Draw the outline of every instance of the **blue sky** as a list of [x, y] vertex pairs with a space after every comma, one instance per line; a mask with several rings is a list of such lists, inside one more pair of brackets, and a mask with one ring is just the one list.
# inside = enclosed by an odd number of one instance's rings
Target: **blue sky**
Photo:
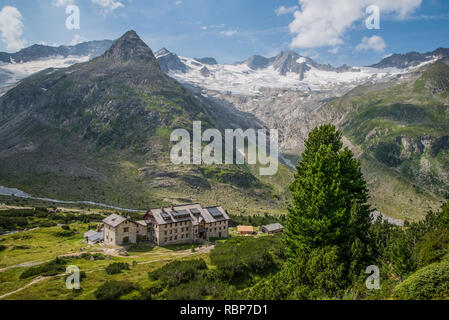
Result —
[[[292, 50], [312, 58], [321, 63], [357, 65], [367, 65], [377, 62], [388, 54], [414, 51], [425, 52], [441, 47], [449, 47], [449, 1], [444, 0], [267, 0], [50, 0], [0, 0], [0, 51], [15, 51], [18, 47], [41, 43], [52, 45], [68, 44], [86, 40], [115, 39], [131, 28], [136, 31], [154, 51], [164, 47], [182, 56], [195, 57], [213, 56], [221, 63], [230, 63], [243, 60], [254, 54], [272, 56], [283, 50]], [[380, 8], [380, 30], [368, 30], [365, 25], [365, 10], [372, 3]], [[66, 5], [75, 4], [80, 8], [80, 30], [66, 30]]]

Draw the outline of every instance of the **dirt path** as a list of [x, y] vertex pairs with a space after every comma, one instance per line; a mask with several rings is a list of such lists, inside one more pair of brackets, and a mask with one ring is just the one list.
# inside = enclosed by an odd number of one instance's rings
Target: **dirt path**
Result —
[[36, 266], [49, 262], [49, 259], [48, 261], [34, 262], [25, 263], [13, 265], [5, 268], [0, 269], [0, 273], [11, 269], [23, 267], [31, 267]]
[[[168, 255], [172, 257], [182, 258], [199, 254], [204, 253], [209, 253], [215, 246], [208, 246], [207, 248], [205, 247], [198, 249], [194, 252], [191, 252], [191, 250], [178, 251], [170, 253], [164, 252], [158, 253], [154, 253], [154, 257], [157, 260], [150, 260], [137, 263], [138, 265], [142, 265], [154, 263], [160, 261], [171, 261], [171, 258], [157, 259], [157, 257], [161, 255], [166, 256]], [[38, 277], [33, 280], [29, 283], [18, 289], [0, 296], [0, 300], [26, 289], [27, 288], [44, 280], [64, 276], [64, 274], [60, 274], [55, 276], [43, 277]], [[8, 267], [0, 270], [1, 273], [12, 268], [25, 267], [31, 267], [43, 264], [50, 261], [44, 261], [42, 262], [24, 263]], [[81, 253], [63, 255], [59, 257], [70, 256], [78, 256], [84, 253], [97, 254], [101, 252], [79, 252]], [[99, 269], [94, 269], [85, 272], [90, 273], [103, 270], [103, 268]], [[134, 258], [131, 256], [125, 257], [121, 256], [119, 257], [126, 258]]]
[[0, 300], [5, 298], [11, 295], [19, 292], [29, 287], [46, 279], [52, 278], [50, 277], [38, 277], [31, 282], [20, 288], [16, 290], [5, 294], [0, 296]]

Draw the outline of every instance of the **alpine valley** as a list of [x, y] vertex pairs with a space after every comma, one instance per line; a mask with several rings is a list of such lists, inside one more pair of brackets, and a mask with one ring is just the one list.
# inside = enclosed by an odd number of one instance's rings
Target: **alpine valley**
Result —
[[[168, 203], [183, 203], [192, 196], [206, 205], [220, 204], [234, 214], [284, 214], [289, 197], [288, 186], [293, 178], [295, 164], [299, 159], [309, 132], [318, 125], [332, 123], [342, 130], [344, 142], [361, 161], [370, 192], [372, 206], [390, 218], [413, 220], [421, 219], [429, 209], [438, 209], [443, 201], [449, 198], [449, 49], [442, 48], [426, 53], [394, 54], [371, 66], [360, 67], [323, 65], [290, 50], [270, 58], [258, 56], [230, 65], [220, 64], [213, 58], [189, 58], [180, 56], [164, 48], [154, 54], [133, 30], [114, 41], [93, 41], [70, 47], [32, 46], [14, 54], [0, 53], [0, 185], [21, 190], [35, 196], [66, 200], [88, 200], [137, 210]], [[258, 165], [177, 166], [170, 162], [170, 134], [174, 129], [183, 128], [191, 131], [193, 121], [201, 120], [204, 128], [231, 129], [279, 129], [282, 155], [278, 173], [273, 177], [258, 176]]]

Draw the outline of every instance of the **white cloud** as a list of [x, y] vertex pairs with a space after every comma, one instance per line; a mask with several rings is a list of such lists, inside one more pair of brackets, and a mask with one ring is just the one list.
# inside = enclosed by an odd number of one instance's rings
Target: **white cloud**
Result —
[[206, 26], [201, 26], [201, 30], [208, 30], [208, 27]]
[[295, 6], [289, 7], [282, 6], [275, 10], [275, 12], [277, 15], [278, 16], [293, 13], [299, 9], [299, 6]]
[[386, 49], [386, 44], [382, 37], [375, 35], [371, 37], [363, 37], [361, 43], [357, 45], [356, 50], [357, 51], [364, 51], [373, 50], [377, 52], [382, 52]]
[[66, 6], [70, 5], [74, 4], [74, 0], [53, 0], [52, 3], [53, 6], [60, 7], [68, 7]]
[[333, 54], [337, 54], [339, 52], [340, 48], [341, 47], [336, 46], [338, 47], [335, 47], [329, 50], [329, 52]]
[[78, 34], [76, 34], [73, 38], [71, 42], [72, 47], [74, 45], [80, 44], [80, 43], [88, 41], [87, 39], [83, 37]]
[[7, 50], [16, 51], [20, 50], [26, 46], [26, 40], [22, 39], [24, 24], [23, 26], [22, 20], [23, 18], [19, 10], [15, 7], [9, 6], [5, 6], [0, 12], [0, 31], [1, 41], [6, 44]]
[[124, 4], [118, 1], [114, 0], [91, 0], [91, 2], [99, 5], [103, 8], [105, 12], [111, 12], [118, 8], [123, 7], [124, 7]]
[[177, 5], [177, 6], [182, 4], [184, 2], [180, 0], [177, 1], [175, 1], [174, 4]]
[[289, 26], [290, 32], [296, 35], [289, 46], [296, 48], [313, 48], [327, 46], [335, 47], [344, 44], [344, 35], [356, 21], [361, 21], [365, 16], [365, 10], [370, 5], [376, 5], [381, 9], [381, 14], [392, 14], [401, 19], [405, 18], [422, 4], [422, 0], [321, 0], [298, 0], [301, 8], [294, 13], [294, 20]]
[[239, 32], [235, 30], [229, 30], [227, 31], [221, 31], [220, 34], [221, 35], [229, 37], [231, 37], [237, 34]]

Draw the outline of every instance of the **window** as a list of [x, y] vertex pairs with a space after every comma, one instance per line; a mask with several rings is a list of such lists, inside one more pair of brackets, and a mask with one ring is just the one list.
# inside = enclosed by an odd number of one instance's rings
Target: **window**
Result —
[[123, 230], [125, 233], [129, 232], [129, 227], [125, 227], [127, 228], [123, 228], [125, 229]]
[[164, 231], [164, 235], [167, 235], [167, 231]]

